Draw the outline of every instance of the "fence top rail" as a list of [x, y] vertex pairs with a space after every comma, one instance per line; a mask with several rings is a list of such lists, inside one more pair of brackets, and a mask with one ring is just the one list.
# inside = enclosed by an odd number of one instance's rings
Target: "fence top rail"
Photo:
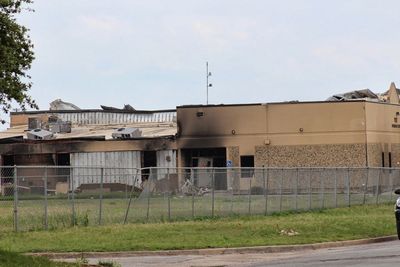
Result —
[[97, 165], [89, 166], [64, 166], [44, 165], [30, 166], [26, 165], [4, 166], [0, 166], [0, 168], [5, 169], [10, 169], [14, 168], [23, 169], [79, 169], [110, 169], [133, 170], [139, 171], [152, 169], [155, 170], [256, 170], [307, 170], [391, 170], [395, 171], [400, 170], [400, 167], [153, 167], [139, 168], [111, 166], [101, 166]]
[[107, 169], [111, 169], [138, 170], [144, 169], [145, 168], [140, 168], [122, 167], [118, 167], [108, 166], [106, 167], [98, 165], [84, 166], [65, 166], [45, 165], [39, 165], [33, 166], [25, 165], [5, 166], [1, 166], [0, 164], [0, 168], [5, 169], [14, 169], [12, 168], [24, 169], [72, 169], [76, 168], [83, 169], [102, 169], [100, 168]]

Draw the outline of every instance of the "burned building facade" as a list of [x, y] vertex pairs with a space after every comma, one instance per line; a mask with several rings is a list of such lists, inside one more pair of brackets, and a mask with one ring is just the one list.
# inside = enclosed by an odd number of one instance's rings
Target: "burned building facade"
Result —
[[[85, 110], [64, 102], [53, 103], [51, 110], [45, 111], [15, 112], [11, 114], [11, 124], [9, 129], [0, 133], [0, 152], [2, 166], [95, 166], [115, 168], [112, 172], [118, 172], [118, 168], [129, 170], [151, 167], [171, 168], [182, 167], [190, 168], [201, 167], [378, 167], [400, 167], [400, 110], [399, 91], [393, 83], [387, 92], [381, 95], [365, 90], [338, 95], [325, 101], [317, 102], [293, 102], [226, 105], [203, 105], [179, 106], [176, 110], [138, 111], [128, 105], [121, 109], [106, 107], [96, 110]], [[87, 177], [76, 181], [75, 187], [82, 183], [98, 183], [99, 174], [84, 168], [73, 168], [72, 173], [66, 175]], [[215, 185], [216, 189], [224, 190], [232, 187], [233, 182], [228, 171], [213, 174], [217, 176]], [[205, 171], [196, 177], [198, 187], [209, 184], [210, 174]], [[120, 178], [118, 173], [108, 173], [109, 182], [114, 182]], [[241, 173], [240, 184], [252, 175], [252, 171]], [[56, 187], [57, 180], [49, 186]], [[183, 178], [177, 175], [181, 183]]]
[[[177, 108], [178, 128], [178, 161], [181, 166], [202, 167], [359, 167], [400, 167], [400, 110], [398, 90], [392, 83], [390, 90], [385, 95], [387, 101], [382, 101], [376, 98], [349, 99], [338, 101], [308, 102], [291, 102], [260, 104], [192, 106], [181, 106]], [[220, 188], [230, 187], [229, 180], [220, 182]]]
[[[27, 172], [27, 176], [33, 177], [37, 171], [33, 166], [65, 166], [65, 169], [49, 169], [49, 176], [65, 177], [69, 175], [76, 177], [84, 176], [86, 179], [76, 179], [75, 184], [76, 188], [82, 183], [99, 183], [98, 169], [88, 169], [83, 167], [92, 166], [110, 168], [106, 176], [110, 181], [103, 182], [118, 182], [117, 180], [128, 175], [133, 175], [136, 169], [151, 167], [176, 167], [176, 110], [146, 111], [109, 109], [90, 110], [56, 110], [21, 112], [11, 112], [11, 121], [9, 129], [0, 133], [0, 148], [1, 162], [3, 166], [25, 166], [29, 168], [19, 170], [18, 176], [24, 176], [23, 172]], [[37, 183], [42, 186], [41, 176], [37, 175], [39, 179], [29, 179], [31, 189]], [[55, 189], [57, 183], [65, 182], [58, 179], [50, 179], [48, 187]], [[13, 176], [9, 168], [2, 170], [2, 176]], [[124, 168], [124, 172], [132, 172], [121, 174], [119, 168]], [[82, 166], [82, 168], [69, 168], [69, 166], [77, 167]]]

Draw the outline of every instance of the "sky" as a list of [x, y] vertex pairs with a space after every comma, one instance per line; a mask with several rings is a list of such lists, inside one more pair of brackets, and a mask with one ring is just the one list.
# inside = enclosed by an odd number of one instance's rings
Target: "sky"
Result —
[[399, 33], [400, 19], [400, 1], [338, 0], [334, 1], [308, 0], [241, 0], [122, 0], [116, 1], [94, 0], [36, 0], [31, 6], [36, 12], [23, 12], [17, 20], [30, 29], [36, 58], [30, 71], [33, 84], [30, 93], [42, 109], [48, 109], [51, 101], [58, 99], [73, 103], [81, 108], [100, 108], [99, 104], [120, 107], [127, 103], [137, 109], [152, 110], [174, 108], [179, 105], [202, 104], [206, 103], [206, 62], [209, 62], [210, 81], [213, 85], [209, 91], [209, 104], [282, 102], [295, 100], [304, 101], [324, 100], [333, 94], [358, 89], [368, 88], [376, 92], [386, 91], [392, 81], [400, 84], [400, 37]]

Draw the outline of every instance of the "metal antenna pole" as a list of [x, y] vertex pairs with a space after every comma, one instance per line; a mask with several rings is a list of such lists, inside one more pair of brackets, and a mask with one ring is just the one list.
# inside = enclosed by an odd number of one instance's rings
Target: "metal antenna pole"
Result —
[[208, 66], [208, 62], [206, 62], [206, 82], [207, 82], [206, 86], [207, 94], [206, 92], [207, 96], [206, 101], [207, 106], [209, 103], [208, 99], [209, 91], [209, 87], [212, 87], [212, 85], [213, 84], [209, 83], [209, 77], [212, 75], [210, 71], [209, 73]]
[[208, 95], [209, 83], [208, 79], [209, 80], [208, 64], [208, 62], [206, 62], [206, 84], [207, 82], [206, 87], [206, 103], [208, 106]]

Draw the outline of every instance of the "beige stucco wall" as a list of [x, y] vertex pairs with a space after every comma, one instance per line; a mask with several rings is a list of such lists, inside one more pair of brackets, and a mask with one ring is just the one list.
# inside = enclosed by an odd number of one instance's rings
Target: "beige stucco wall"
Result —
[[[208, 147], [224, 147], [240, 145], [241, 153], [254, 152], [254, 145], [262, 145], [266, 143], [273, 145], [325, 144], [358, 143], [365, 141], [365, 121], [364, 102], [337, 102], [291, 103], [225, 106], [178, 107], [177, 114], [179, 129], [179, 147], [189, 148]], [[199, 112], [204, 113], [200, 118], [195, 114]]]
[[391, 162], [391, 167], [400, 167], [400, 105], [376, 103], [366, 102], [366, 137], [368, 145], [368, 162], [371, 167], [382, 167], [382, 153], [384, 153], [385, 167], [389, 167], [389, 151], [392, 157]]
[[[366, 141], [365, 126], [365, 102], [360, 101], [356, 102], [337, 102], [289, 103], [225, 106], [177, 107], [179, 129], [178, 148], [202, 148], [227, 147], [227, 160], [232, 160], [235, 167], [240, 166], [240, 155], [255, 155], [255, 166], [365, 166], [366, 160], [365, 145]], [[234, 161], [232, 146], [239, 151], [239, 156], [234, 155], [238, 162]], [[270, 154], [268, 161], [265, 155], [267, 150]], [[199, 117], [195, 114], [202, 112], [203, 116]]]
[[[366, 103], [366, 120], [367, 142], [370, 143], [375, 143], [400, 144], [400, 115], [396, 115], [397, 111], [400, 114], [400, 105], [383, 104], [375, 103]], [[393, 123], [399, 125], [399, 128], [393, 127]], [[395, 118], [399, 119], [397, 123], [395, 122]]]

